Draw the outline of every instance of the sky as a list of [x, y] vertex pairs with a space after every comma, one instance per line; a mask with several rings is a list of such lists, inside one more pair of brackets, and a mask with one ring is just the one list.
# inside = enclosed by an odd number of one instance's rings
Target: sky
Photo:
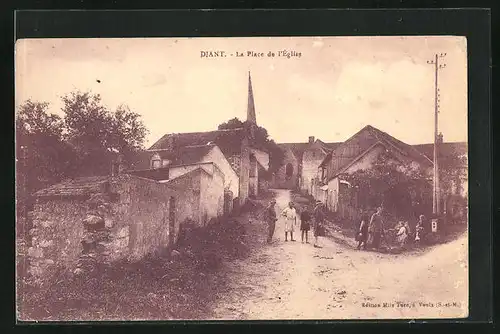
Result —
[[[326, 142], [337, 142], [346, 140], [366, 125], [372, 125], [409, 144], [433, 143], [435, 68], [426, 61], [434, 59], [436, 53], [446, 53], [439, 61], [447, 66], [438, 72], [438, 84], [440, 95], [439, 129], [446, 142], [467, 141], [467, 57], [465, 37], [453, 36], [414, 37], [263, 37], [241, 38], [132, 38], [110, 39], [32, 39], [18, 40], [15, 48], [16, 91], [16, 106], [27, 100], [50, 102], [50, 112], [62, 115], [60, 98], [74, 90], [87, 91], [100, 94], [104, 104], [113, 109], [123, 103], [141, 115], [149, 133], [145, 146], [149, 146], [166, 133], [208, 131], [216, 129], [218, 124], [235, 117], [246, 119], [249, 70], [252, 77], [257, 123], [266, 128], [271, 138], [278, 142], [306, 142], [311, 135]], [[226, 57], [201, 57], [201, 51], [226, 51]], [[291, 58], [278, 56], [278, 50], [292, 52]], [[263, 53], [264, 57], [247, 57], [248, 52]], [[236, 57], [236, 52], [244, 53], [246, 57]], [[274, 57], [267, 57], [269, 52], [275, 53]]]

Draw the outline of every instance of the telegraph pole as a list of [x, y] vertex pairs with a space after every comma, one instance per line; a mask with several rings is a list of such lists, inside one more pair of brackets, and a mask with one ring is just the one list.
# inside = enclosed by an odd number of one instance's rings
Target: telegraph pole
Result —
[[433, 183], [433, 215], [439, 215], [441, 210], [440, 206], [440, 193], [439, 174], [438, 151], [438, 118], [440, 97], [438, 85], [438, 74], [439, 70], [445, 68], [446, 64], [442, 63], [442, 60], [440, 65], [440, 59], [446, 57], [446, 53], [435, 54], [435, 59], [427, 61], [428, 64], [433, 64], [435, 68], [435, 101], [434, 134], [434, 151], [433, 160], [434, 164]]

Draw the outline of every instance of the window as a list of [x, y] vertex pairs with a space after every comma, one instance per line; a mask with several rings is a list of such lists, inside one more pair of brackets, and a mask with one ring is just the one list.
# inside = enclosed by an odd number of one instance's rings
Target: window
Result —
[[291, 178], [293, 175], [293, 167], [291, 163], [288, 163], [286, 166], [286, 171], [285, 169], [286, 176], [287, 178]]
[[160, 168], [161, 166], [162, 161], [158, 159], [159, 160], [154, 159], [153, 161], [152, 159], [152, 168], [155, 169]]
[[155, 169], [163, 167], [162, 166], [162, 160], [159, 154], [155, 154], [151, 159], [151, 168]]

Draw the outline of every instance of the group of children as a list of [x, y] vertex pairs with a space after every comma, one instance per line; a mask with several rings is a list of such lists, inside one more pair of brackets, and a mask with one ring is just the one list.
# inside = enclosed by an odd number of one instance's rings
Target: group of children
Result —
[[[371, 248], [379, 248], [380, 244], [381, 238], [385, 237], [385, 231], [381, 217], [381, 208], [378, 208], [376, 213], [374, 213], [369, 221], [366, 216], [362, 216], [361, 221], [356, 236], [358, 243], [357, 249], [370, 247]], [[396, 225], [394, 229], [396, 233], [396, 242], [400, 248], [404, 248], [409, 243], [410, 237], [410, 229], [408, 221], [399, 221]], [[417, 245], [423, 237], [425, 216], [421, 214], [415, 228], [415, 234], [414, 241]]]
[[[285, 230], [285, 242], [288, 242], [288, 236], [290, 233], [290, 241], [295, 241], [294, 234], [295, 229], [298, 224], [298, 219], [300, 219], [300, 227], [302, 243], [309, 243], [308, 234], [311, 228], [311, 221], [313, 224], [312, 228], [313, 228], [315, 240], [314, 247], [321, 248], [318, 242], [318, 237], [323, 235], [323, 230], [324, 212], [322, 203], [318, 201], [315, 206], [312, 215], [306, 208], [300, 212], [300, 218], [293, 202], [289, 202], [288, 206], [282, 210], [281, 217], [283, 217]], [[268, 232], [268, 243], [271, 243], [277, 219], [274, 206], [277, 203], [273, 200], [267, 210]]]

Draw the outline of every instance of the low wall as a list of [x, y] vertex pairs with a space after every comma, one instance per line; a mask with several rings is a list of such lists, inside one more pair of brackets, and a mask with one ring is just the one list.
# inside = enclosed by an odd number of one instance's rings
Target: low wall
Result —
[[[33, 222], [33, 227], [30, 231], [33, 246], [28, 249], [29, 266], [28, 271], [40, 285], [48, 282], [59, 269], [71, 270], [76, 273], [92, 269], [95, 263], [109, 263], [122, 259], [137, 260], [148, 254], [158, 252], [176, 242], [181, 224], [188, 219], [199, 223], [200, 211], [200, 177], [192, 176], [182, 177], [165, 184], [128, 175], [111, 178], [105, 188], [107, 192], [97, 193], [90, 196], [39, 198], [30, 214]], [[170, 206], [172, 197], [175, 204], [175, 212], [170, 216]], [[174, 218], [172, 225], [170, 217]]]
[[87, 205], [80, 199], [73, 200], [69, 199], [65, 200], [50, 200], [35, 204], [34, 209], [31, 213], [33, 226], [29, 233], [32, 240], [32, 246], [28, 250], [28, 256], [30, 260], [28, 272], [37, 277], [45, 276], [49, 276], [59, 267], [68, 268], [76, 266], [79, 258], [82, 252], [82, 247], [81, 243], [84, 237], [84, 231], [82, 223], [86, 217]]

